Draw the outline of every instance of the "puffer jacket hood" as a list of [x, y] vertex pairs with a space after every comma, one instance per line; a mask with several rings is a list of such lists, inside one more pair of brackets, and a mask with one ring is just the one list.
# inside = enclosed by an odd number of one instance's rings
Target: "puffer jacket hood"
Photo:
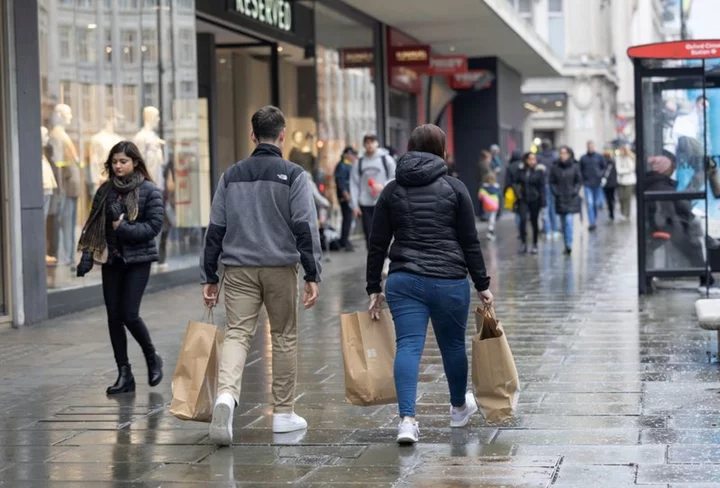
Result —
[[427, 186], [439, 178], [447, 174], [447, 167], [443, 159], [431, 153], [419, 152], [408, 152], [399, 159], [396, 171], [396, 179], [399, 185], [410, 187], [416, 187]]

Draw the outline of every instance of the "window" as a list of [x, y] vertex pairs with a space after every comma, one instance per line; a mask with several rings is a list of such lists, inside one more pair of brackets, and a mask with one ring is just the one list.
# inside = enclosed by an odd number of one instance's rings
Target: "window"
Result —
[[192, 65], [195, 61], [195, 40], [194, 31], [191, 29], [180, 29], [179, 33], [180, 43], [180, 59], [182, 64], [187, 65]]
[[563, 11], [563, 0], [550, 0], [549, 4], [548, 23], [549, 34], [548, 41], [551, 47], [559, 57], [565, 57], [565, 21]]
[[194, 4], [194, 0], [178, 0], [178, 6], [180, 9], [193, 10], [194, 10], [195, 6]]
[[113, 51], [112, 38], [112, 32], [109, 28], [105, 30], [105, 45], [104, 49], [106, 62], [110, 65], [112, 62], [112, 55]]
[[531, 25], [533, 24], [533, 9], [532, 0], [517, 0], [517, 7], [516, 7], [520, 17], [521, 18]]
[[72, 87], [72, 83], [68, 81], [62, 81], [60, 84], [60, 103], [68, 105], [72, 108], [74, 106], [73, 99]]
[[181, 81], [181, 98], [188, 99], [196, 98], [197, 94], [196, 95], [195, 82], [193, 81]]
[[76, 0], [76, 4], [78, 8], [89, 9], [93, 9], [94, 7], [94, 0]]
[[137, 61], [136, 49], [137, 35], [135, 30], [122, 30], [121, 35], [122, 55], [123, 65], [128, 66], [134, 66]]
[[137, 125], [139, 111], [137, 93], [137, 86], [133, 85], [123, 85], [122, 89], [123, 99], [123, 114], [127, 123], [131, 125]]
[[71, 39], [72, 35], [72, 26], [60, 26], [58, 30], [59, 44], [59, 55], [61, 60], [73, 61], [72, 43]]
[[157, 36], [157, 31], [153, 29], [145, 29], [142, 33], [142, 45], [141, 47], [143, 63], [156, 63], [158, 59]]
[[78, 57], [78, 61], [82, 63], [94, 63], [96, 59], [95, 53], [96, 47], [96, 31], [87, 29], [79, 28], [76, 32], [76, 40]]
[[87, 84], [81, 84], [81, 108], [82, 112], [81, 114], [83, 122], [91, 126], [95, 124], [95, 117], [96, 111], [93, 106], [94, 92], [93, 85]]
[[143, 107], [152, 106], [157, 107], [159, 104], [158, 89], [158, 85], [155, 83], [144, 83], [143, 88]]
[[157, 0], [144, 0], [143, 5], [144, 8], [149, 9], [156, 8], [158, 4]]

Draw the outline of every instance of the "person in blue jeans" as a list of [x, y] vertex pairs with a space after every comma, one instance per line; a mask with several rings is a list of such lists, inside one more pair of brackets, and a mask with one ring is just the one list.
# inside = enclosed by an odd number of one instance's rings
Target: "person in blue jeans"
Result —
[[467, 392], [468, 368], [465, 339], [471, 294], [467, 276], [469, 272], [484, 306], [491, 307], [493, 299], [475, 224], [474, 201], [463, 183], [448, 175], [445, 161], [446, 139], [444, 132], [436, 125], [422, 125], [414, 130], [408, 142], [408, 152], [399, 160], [394, 181], [388, 183], [377, 202], [369, 243], [367, 263], [367, 291], [370, 296], [370, 312], [373, 319], [378, 320], [381, 305], [386, 299], [381, 284], [383, 263], [389, 248], [390, 267], [386, 287], [387, 301], [395, 323], [397, 349], [394, 367], [394, 372], [400, 419], [397, 441], [402, 444], [418, 442], [419, 426], [415, 418], [415, 404], [420, 361], [424, 347], [429, 320], [431, 320], [441, 354], [450, 392], [450, 427], [464, 427], [478, 408], [472, 393]]
[[555, 210], [555, 204], [554, 199], [549, 182], [549, 177], [556, 159], [557, 159], [550, 140], [546, 139], [542, 141], [540, 153], [537, 156], [539, 164], [545, 166], [547, 179], [545, 187], [545, 194], [546, 206], [543, 219], [543, 231], [549, 240], [559, 234], [559, 230], [558, 217]]
[[603, 205], [604, 199], [602, 185], [602, 180], [604, 176], [607, 165], [604, 157], [596, 151], [595, 145], [593, 141], [588, 141], [587, 146], [587, 153], [580, 158], [580, 166], [585, 192], [589, 224], [589, 229], [591, 232], [597, 230], [597, 212]]
[[549, 181], [555, 201], [555, 207], [561, 223], [565, 246], [565, 254], [570, 255], [572, 251], [573, 239], [573, 226], [575, 214], [581, 213], [582, 203], [580, 193], [583, 183], [579, 166], [572, 156], [572, 151], [566, 146], [562, 146], [559, 151], [559, 159], [554, 165], [550, 173]]

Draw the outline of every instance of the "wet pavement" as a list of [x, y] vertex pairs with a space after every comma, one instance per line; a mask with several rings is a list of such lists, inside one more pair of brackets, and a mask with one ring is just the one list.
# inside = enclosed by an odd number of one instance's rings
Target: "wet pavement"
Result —
[[[329, 264], [318, 307], [302, 315], [296, 411], [311, 425], [307, 433], [272, 435], [269, 386], [270, 364], [267, 327], [261, 327], [248, 359], [241, 403], [235, 414], [235, 446], [219, 450], [207, 442], [207, 425], [177, 421], [166, 410], [171, 397], [169, 378], [155, 390], [139, 385], [136, 394], [107, 399], [103, 391], [116, 377], [102, 308], [17, 331], [0, 330], [0, 487], [112, 487], [235, 486], [492, 487], [720, 487], [720, 374], [706, 353], [716, 343], [713, 334], [699, 330], [693, 316], [694, 292], [665, 291], [643, 300], [637, 298], [634, 230], [632, 225], [604, 225], [592, 236], [578, 226], [573, 258], [563, 257], [561, 241], [542, 243], [539, 256], [519, 256], [510, 220], [500, 222], [498, 243], [483, 243], [497, 299], [497, 309], [515, 354], [523, 388], [517, 416], [504, 424], [488, 425], [477, 415], [467, 429], [449, 429], [447, 390], [440, 355], [430, 336], [422, 363], [418, 407], [422, 441], [415, 448], [395, 445], [396, 406], [360, 408], [345, 403], [338, 314], [366, 307], [362, 254], [334, 254]], [[188, 286], [148, 296], [142, 311], [171, 374], [187, 322], [202, 317], [199, 286]], [[137, 377], [145, 377], [141, 352], [131, 340], [130, 352]]]

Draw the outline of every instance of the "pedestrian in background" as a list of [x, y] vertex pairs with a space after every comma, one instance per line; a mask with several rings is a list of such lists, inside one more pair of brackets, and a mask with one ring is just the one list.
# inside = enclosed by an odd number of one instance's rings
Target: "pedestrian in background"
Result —
[[547, 239], [550, 239], [560, 235], [559, 228], [558, 217], [556, 212], [554, 199], [549, 182], [549, 178], [555, 161], [557, 157], [552, 147], [550, 140], [546, 139], [542, 141], [540, 153], [538, 155], [538, 164], [545, 167], [546, 180], [545, 185], [545, 195], [546, 205], [543, 220], [543, 231]]
[[[520, 169], [522, 165], [522, 152], [519, 150], [514, 150], [509, 160], [505, 178], [505, 184], [503, 190], [503, 194], [507, 193], [508, 189], [514, 192], [514, 182], [519, 176]], [[515, 215], [515, 226], [518, 232], [518, 239], [520, 239], [520, 229], [521, 219], [518, 212], [517, 201], [517, 195], [515, 195], [516, 199], [516, 203], [514, 206], [513, 211]]]
[[620, 149], [616, 162], [616, 166], [618, 182], [618, 187], [620, 206], [622, 217], [626, 220], [631, 218], [631, 206], [637, 180], [636, 171], [636, 159], [628, 144], [624, 144]]
[[616, 189], [618, 185], [618, 178], [615, 161], [614, 162], [612, 150], [606, 150], [603, 154], [606, 165], [606, 169], [601, 183], [607, 204], [609, 220], [614, 223], [615, 217]]
[[250, 157], [231, 166], [220, 178], [212, 203], [210, 220], [201, 257], [201, 272], [204, 302], [208, 308], [217, 305], [219, 289], [218, 264], [223, 263], [227, 324], [219, 364], [217, 398], [209, 431], [211, 442], [220, 445], [231, 445], [233, 434], [232, 425], [234, 410], [240, 399], [243, 373], [249, 348], [257, 330], [259, 313], [264, 305], [269, 319], [272, 359], [273, 433], [284, 433], [307, 429], [307, 421], [293, 412], [297, 374], [298, 322], [298, 263], [303, 265], [305, 287], [303, 301], [305, 309], [313, 308], [318, 297], [322, 266], [317, 216], [310, 179], [302, 167], [283, 159], [282, 152], [286, 137], [286, 125], [283, 113], [277, 107], [265, 106], [252, 115], [252, 141], [257, 146]]
[[572, 156], [571, 148], [563, 145], [559, 150], [559, 158], [554, 165], [549, 179], [555, 202], [556, 210], [561, 222], [566, 255], [570, 255], [572, 251], [574, 225], [574, 215], [581, 213], [582, 203], [580, 193], [583, 185], [583, 181], [579, 166]]
[[532, 229], [532, 243], [531, 254], [538, 254], [539, 218], [541, 210], [545, 205], [545, 189], [546, 175], [544, 166], [538, 164], [536, 154], [529, 152], [523, 156], [523, 163], [513, 184], [518, 199], [517, 204], [520, 217], [520, 236], [521, 244], [520, 253], [524, 254], [528, 252], [527, 241], [527, 224], [529, 219]]
[[352, 146], [348, 146], [343, 151], [340, 162], [336, 166], [334, 175], [336, 185], [337, 197], [340, 204], [342, 217], [340, 246], [347, 252], [353, 252], [354, 248], [349, 238], [354, 220], [354, 215], [352, 207], [352, 199], [350, 189], [351, 174], [353, 165], [357, 160], [357, 152]]
[[148, 328], [138, 313], [149, 278], [152, 263], [158, 261], [159, 255], [156, 239], [163, 227], [164, 216], [162, 191], [153, 183], [142, 156], [136, 145], [128, 141], [122, 141], [112, 148], [104, 167], [110, 178], [99, 188], [94, 197], [89, 218], [83, 229], [77, 249], [83, 254], [77, 269], [77, 276], [82, 277], [93, 268], [94, 263], [102, 264], [102, 285], [111, 342], [118, 371], [118, 377], [115, 383], [105, 391], [109, 395], [134, 392], [136, 386], [127, 352], [126, 327], [141, 347], [146, 360], [149, 384], [153, 387], [159, 384], [163, 377], [163, 363], [152, 342]]
[[365, 152], [352, 168], [351, 175], [350, 188], [352, 207], [356, 217], [362, 217], [362, 222], [366, 243], [368, 242], [375, 208], [376, 204], [385, 185], [395, 178], [395, 171], [396, 165], [395, 161], [388, 153], [386, 149], [380, 149], [377, 136], [370, 134], [364, 137], [363, 142]]
[[464, 427], [478, 408], [472, 393], [467, 391], [468, 363], [465, 345], [465, 335], [470, 303], [469, 273], [485, 306], [492, 306], [493, 299], [475, 225], [474, 202], [463, 183], [447, 175], [445, 133], [436, 125], [423, 125], [413, 131], [408, 143], [408, 152], [399, 159], [397, 179], [386, 186], [378, 202], [374, 218], [367, 262], [367, 291], [370, 296], [370, 314], [377, 320], [384, 299], [381, 284], [381, 269], [390, 244], [390, 273], [386, 285], [387, 299], [395, 324], [397, 344], [394, 372], [400, 419], [397, 440], [401, 444], [418, 442], [419, 428], [414, 416], [420, 360], [424, 347], [429, 320], [431, 320], [441, 353], [450, 391], [450, 427]]
[[603, 196], [601, 183], [605, 170], [605, 161], [601, 154], [596, 152], [594, 141], [587, 141], [587, 153], [580, 158], [580, 166], [585, 190], [585, 194], [588, 216], [589, 230], [594, 232], [597, 228], [597, 212], [602, 206]]
[[[497, 144], [493, 144], [490, 149], [492, 158], [491, 163], [491, 171], [495, 176], [497, 181], [502, 181], [504, 178], [505, 169], [504, 164], [502, 160], [501, 153], [501, 147]], [[501, 217], [503, 212], [504, 201], [502, 193], [500, 194], [499, 199], [500, 206], [495, 217], [496, 219]]]
[[495, 240], [495, 225], [498, 217], [501, 204], [501, 195], [500, 186], [497, 182], [497, 178], [495, 173], [491, 172], [487, 176], [485, 181], [480, 191], [480, 198], [483, 209], [488, 216], [488, 220], [489, 224], [488, 229], [488, 240], [493, 241]]

